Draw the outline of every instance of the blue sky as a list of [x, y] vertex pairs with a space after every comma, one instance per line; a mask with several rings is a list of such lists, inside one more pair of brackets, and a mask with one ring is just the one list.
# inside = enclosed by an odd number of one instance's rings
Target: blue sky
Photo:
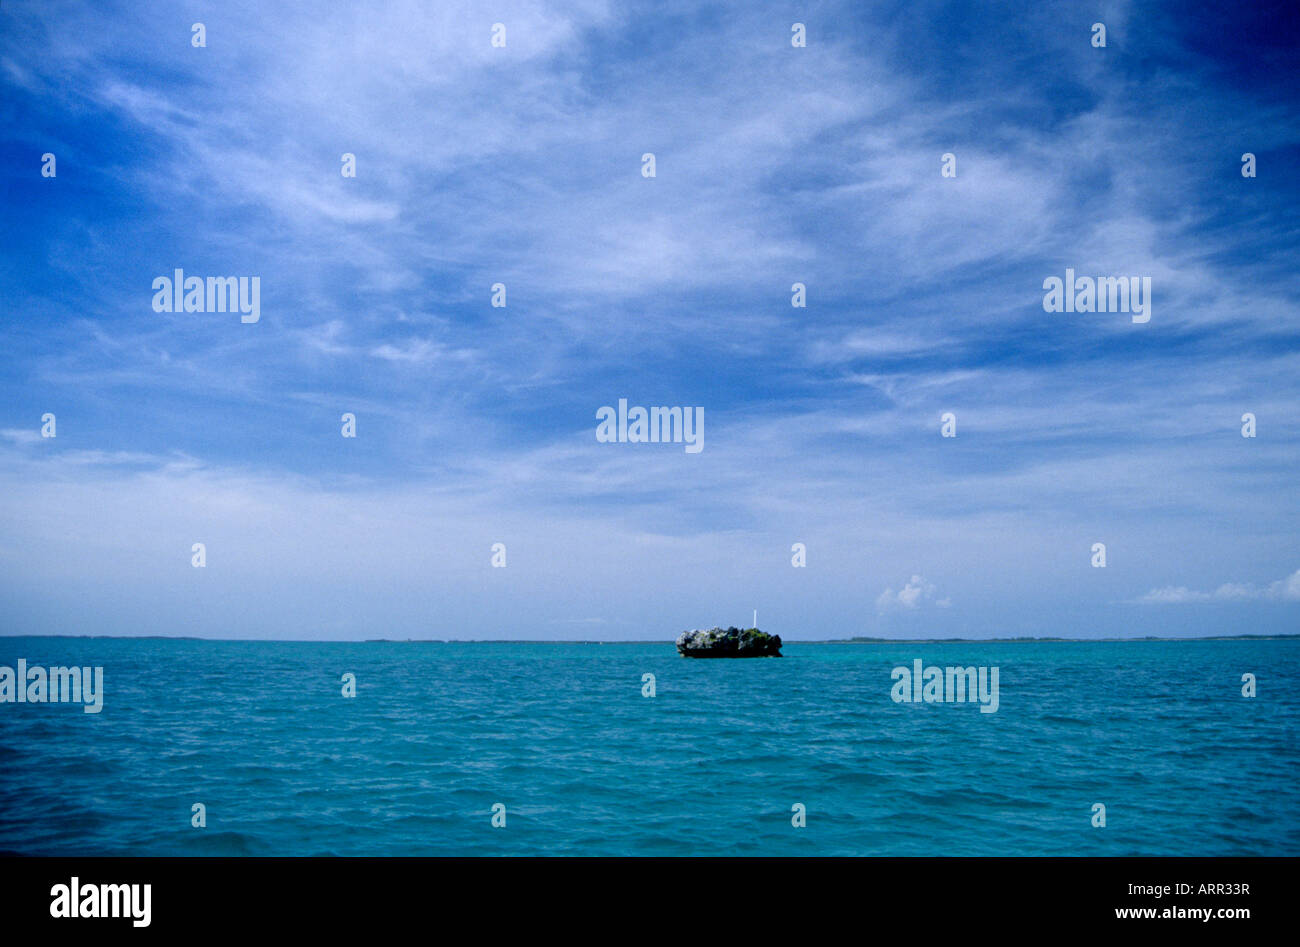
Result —
[[[0, 175], [4, 190], [0, 388], [0, 633], [320, 638], [666, 638], [686, 628], [748, 620], [788, 638], [1261, 633], [1300, 632], [1300, 419], [1298, 35], [1284, 4], [1211, 13], [1194, 4], [856, 4], [378, 3], [323, 12], [313, 3], [5, 3], [0, 10]], [[261, 321], [247, 326], [228, 313], [154, 313], [152, 281], [180, 266], [190, 275], [260, 277]], [[596, 443], [596, 409], [618, 402], [704, 407], [706, 446]], [[1079, 274], [1152, 277], [1153, 317], [1043, 311], [1043, 279]], [[357, 414], [358, 438], [340, 437], [341, 413]], [[792, 283], [807, 284], [808, 308], [790, 307]], [[957, 415], [958, 437], [940, 437], [940, 414]], [[1258, 416], [1258, 437], [1240, 437], [1242, 413]], [[207, 567], [191, 568], [191, 543], [206, 543]], [[1107, 544], [1107, 568], [1090, 566], [1092, 543]], [[507, 568], [489, 566], [494, 542], [507, 544]], [[39, 436], [43, 413], [57, 415], [57, 438]], [[1090, 45], [1092, 23], [1107, 24], [1107, 48]], [[1242, 153], [1257, 155], [1258, 177], [1241, 177]], [[793, 22], [806, 24], [808, 47], [790, 46]], [[341, 154], [356, 154], [357, 178], [341, 177]], [[794, 542], [807, 544], [807, 568], [790, 566]], [[957, 178], [939, 176], [945, 152], [957, 155]], [[507, 307], [489, 305], [495, 282], [507, 284]], [[45, 152], [56, 154], [57, 178], [39, 174]], [[207, 47], [190, 45], [194, 22], [206, 25]], [[489, 43], [495, 22], [506, 24], [506, 48]], [[641, 176], [644, 152], [656, 154], [656, 177]]]

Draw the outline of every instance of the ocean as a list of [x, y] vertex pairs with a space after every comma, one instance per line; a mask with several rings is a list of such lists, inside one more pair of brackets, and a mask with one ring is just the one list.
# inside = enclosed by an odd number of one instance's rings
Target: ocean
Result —
[[[339, 643], [0, 637], [0, 666], [103, 666], [103, 709], [92, 715], [76, 704], [0, 703], [0, 852], [47, 855], [634, 855], [639, 856], [1300, 855], [1300, 640], [827, 644], [786, 642], [784, 659], [683, 660], [670, 643]], [[895, 703], [893, 668], [924, 665], [998, 667], [998, 710], [982, 713], [978, 702]], [[1256, 697], [1243, 697], [1242, 675], [1256, 677]], [[355, 675], [355, 697], [343, 697], [345, 674]]]

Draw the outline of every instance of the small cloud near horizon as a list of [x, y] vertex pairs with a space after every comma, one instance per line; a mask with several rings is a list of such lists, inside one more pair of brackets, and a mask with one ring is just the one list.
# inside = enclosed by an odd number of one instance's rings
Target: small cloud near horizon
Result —
[[1300, 568], [1284, 579], [1278, 580], [1265, 587], [1236, 583], [1225, 583], [1211, 592], [1193, 590], [1183, 586], [1154, 588], [1135, 601], [1140, 604], [1180, 604], [1206, 602], [1221, 602], [1251, 600], [1300, 601]]
[[951, 600], [947, 597], [940, 599], [936, 598], [937, 588], [933, 583], [927, 581], [920, 575], [913, 575], [903, 587], [896, 592], [890, 586], [876, 600], [877, 611], [882, 614], [888, 611], [900, 609], [914, 609], [926, 602], [931, 602], [936, 608], [947, 608], [951, 606]]

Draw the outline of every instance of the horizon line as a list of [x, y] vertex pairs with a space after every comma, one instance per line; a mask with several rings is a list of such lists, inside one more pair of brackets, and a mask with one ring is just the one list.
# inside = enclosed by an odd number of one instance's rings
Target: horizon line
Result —
[[[416, 638], [394, 639], [221, 638], [177, 635], [9, 634], [0, 634], [0, 640], [24, 638], [46, 639], [109, 640], [165, 640], [240, 643], [255, 642], [274, 643], [347, 644], [394, 643], [445, 644], [667, 644], [675, 644], [676, 639], [520, 639], [490, 638], [461, 639]], [[785, 639], [781, 645], [798, 644], [931, 644], [954, 643], [1081, 643], [1161, 641], [1285, 640], [1300, 639], [1300, 633], [1187, 636], [1149, 636], [1083, 638], [1048, 636], [1026, 636], [979, 638], [952, 637], [942, 638], [888, 638], [860, 636], [831, 639]]]

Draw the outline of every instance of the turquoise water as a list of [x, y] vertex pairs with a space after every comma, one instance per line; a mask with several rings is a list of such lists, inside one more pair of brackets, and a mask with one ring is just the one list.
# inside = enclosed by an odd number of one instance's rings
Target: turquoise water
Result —
[[[787, 643], [785, 659], [714, 661], [680, 659], [671, 644], [486, 644], [230, 642], [0, 638], [0, 665], [103, 665], [106, 699], [98, 716], [69, 705], [0, 704], [0, 850], [42, 854], [211, 855], [1139, 855], [1300, 854], [1300, 641], [828, 645]], [[927, 663], [999, 666], [999, 710], [985, 715], [975, 703], [897, 704], [890, 699], [893, 667]], [[207, 828], [190, 827], [193, 803], [206, 805]], [[357, 698], [342, 697], [340, 677], [356, 674]], [[1245, 672], [1258, 677], [1258, 697], [1240, 695]], [[1091, 826], [1092, 804], [1106, 805], [1106, 828]], [[795, 803], [806, 806], [806, 828], [790, 825]], [[506, 827], [491, 826], [493, 804], [506, 806]], [[641, 696], [645, 673], [655, 674], [656, 697]]]

